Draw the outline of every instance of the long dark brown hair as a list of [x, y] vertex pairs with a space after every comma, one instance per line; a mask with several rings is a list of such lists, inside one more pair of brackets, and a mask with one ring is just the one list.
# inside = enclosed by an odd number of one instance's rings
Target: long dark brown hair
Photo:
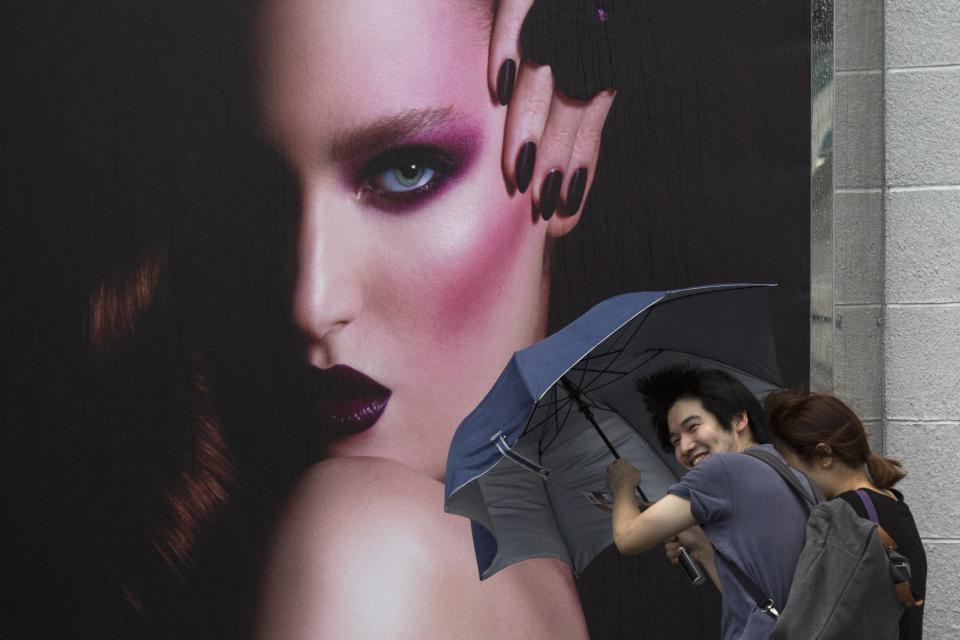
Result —
[[96, 372], [123, 400], [103, 415], [106, 426], [125, 445], [117, 451], [119, 478], [133, 524], [130, 556], [121, 559], [117, 578], [125, 599], [137, 614], [150, 614], [151, 605], [144, 591], [156, 576], [144, 575], [144, 566], [152, 565], [169, 572], [173, 580], [186, 581], [197, 545], [216, 520], [229, 500], [229, 492], [235, 473], [209, 381], [209, 363], [203, 353], [189, 347], [173, 350], [161, 347], [171, 343], [170, 328], [162, 318], [171, 306], [171, 285], [165, 250], [148, 251], [136, 266], [100, 283], [89, 300], [87, 341]]
[[851, 468], [860, 468], [865, 465], [873, 483], [880, 489], [889, 489], [906, 475], [899, 461], [881, 456], [871, 451], [864, 426], [853, 410], [838, 398], [828, 394], [806, 393], [785, 390], [772, 393], [765, 399], [765, 408], [769, 417], [769, 425], [775, 437], [806, 461], [812, 461], [816, 456], [832, 455]]

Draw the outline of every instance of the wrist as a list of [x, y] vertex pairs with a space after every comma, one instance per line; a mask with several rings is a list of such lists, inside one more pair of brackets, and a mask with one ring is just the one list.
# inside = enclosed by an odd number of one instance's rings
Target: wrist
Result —
[[632, 492], [635, 483], [630, 482], [625, 480], [618, 483], [614, 488], [614, 493], [618, 494], [622, 492]]

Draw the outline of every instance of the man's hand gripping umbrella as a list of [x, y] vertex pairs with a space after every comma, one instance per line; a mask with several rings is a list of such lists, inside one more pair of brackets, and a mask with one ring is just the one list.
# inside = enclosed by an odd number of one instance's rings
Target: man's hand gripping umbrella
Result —
[[[561, 380], [562, 384], [576, 404], [578, 409], [593, 427], [601, 438], [615, 460], [607, 469], [607, 485], [612, 491], [619, 487], [625, 487], [628, 492], [632, 487], [640, 499], [637, 506], [641, 511], [651, 504], [641, 486], [641, 475], [640, 471], [622, 459], [618, 451], [600, 427], [592, 413], [589, 405], [585, 402], [576, 387], [565, 375]], [[683, 545], [676, 545], [676, 552], [679, 562], [693, 585], [698, 586], [704, 583], [706, 578], [702, 569]]]

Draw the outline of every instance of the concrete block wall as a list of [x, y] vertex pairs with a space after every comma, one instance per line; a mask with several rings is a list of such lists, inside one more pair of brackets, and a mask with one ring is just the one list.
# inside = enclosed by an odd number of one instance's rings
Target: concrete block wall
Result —
[[834, 335], [833, 390], [863, 414], [877, 449], [902, 460], [910, 475], [901, 485], [916, 518], [927, 553], [929, 569], [925, 638], [936, 640], [960, 639], [960, 467], [955, 460], [960, 444], [960, 0], [835, 0], [834, 271]]
[[886, 0], [884, 25], [885, 145], [884, 313], [883, 352], [886, 454], [903, 460], [910, 474], [903, 483], [927, 551], [929, 571], [925, 637], [935, 640], [960, 639], [960, 472], [954, 451], [960, 446], [960, 0]]
[[834, 177], [834, 345], [833, 392], [850, 404], [863, 419], [876, 449], [883, 449], [882, 321], [884, 300], [884, 194], [884, 164], [883, 93], [884, 89], [883, 0], [834, 0], [835, 62]]

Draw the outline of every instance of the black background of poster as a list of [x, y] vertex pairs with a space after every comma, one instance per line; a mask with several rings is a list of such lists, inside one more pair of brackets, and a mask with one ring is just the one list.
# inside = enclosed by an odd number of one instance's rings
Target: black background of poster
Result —
[[[629, 290], [652, 290], [719, 282], [777, 282], [777, 337], [780, 366], [785, 386], [806, 386], [809, 368], [810, 176], [810, 7], [807, 1], [712, 3], [689, 1], [636, 3], [639, 16], [635, 58], [626, 61], [636, 72], [637, 84], [621, 88], [607, 125], [596, 182], [582, 223], [555, 248], [551, 320], [558, 328], [604, 298]], [[593, 638], [712, 638], [718, 636], [719, 600], [713, 588], [693, 589], [679, 571], [662, 562], [657, 549], [637, 558], [623, 559], [608, 548], [577, 581]]]
[[[222, 0], [114, 2], [4, 2], [0, 24], [2, 186], [0, 190], [0, 320], [3, 361], [0, 371], [4, 518], [0, 530], [6, 637], [238, 637], [247, 626], [253, 559], [276, 504], [322, 442], [305, 425], [301, 374], [289, 369], [285, 295], [291, 273], [287, 247], [297, 207], [295, 193], [276, 160], [260, 146], [248, 115], [245, 4]], [[622, 88], [607, 126], [597, 180], [581, 225], [554, 248], [551, 326], [558, 327], [606, 296], [628, 291], [727, 281], [780, 282], [778, 339], [785, 382], [797, 386], [807, 380], [809, 343], [809, 2], [659, 0], [634, 4], [639, 15], [636, 50], [622, 62], [636, 71], [636, 84]], [[150, 496], [168, 454], [161, 419], [187, 410], [174, 390], [187, 378], [182, 357], [194, 351], [206, 355], [237, 472], [232, 506], [216, 520], [178, 576], [166, 570], [140, 540], [154, 512]], [[656, 550], [640, 558], [621, 559], [608, 550], [577, 581], [593, 638], [711, 638], [717, 635], [720, 600], [710, 586], [693, 590]], [[141, 341], [103, 366], [85, 347], [89, 298], [102, 283], [130, 270], [145, 253], [168, 246], [168, 298], [140, 327]], [[137, 617], [124, 602], [118, 575], [134, 575], [144, 587], [145, 614]]]

